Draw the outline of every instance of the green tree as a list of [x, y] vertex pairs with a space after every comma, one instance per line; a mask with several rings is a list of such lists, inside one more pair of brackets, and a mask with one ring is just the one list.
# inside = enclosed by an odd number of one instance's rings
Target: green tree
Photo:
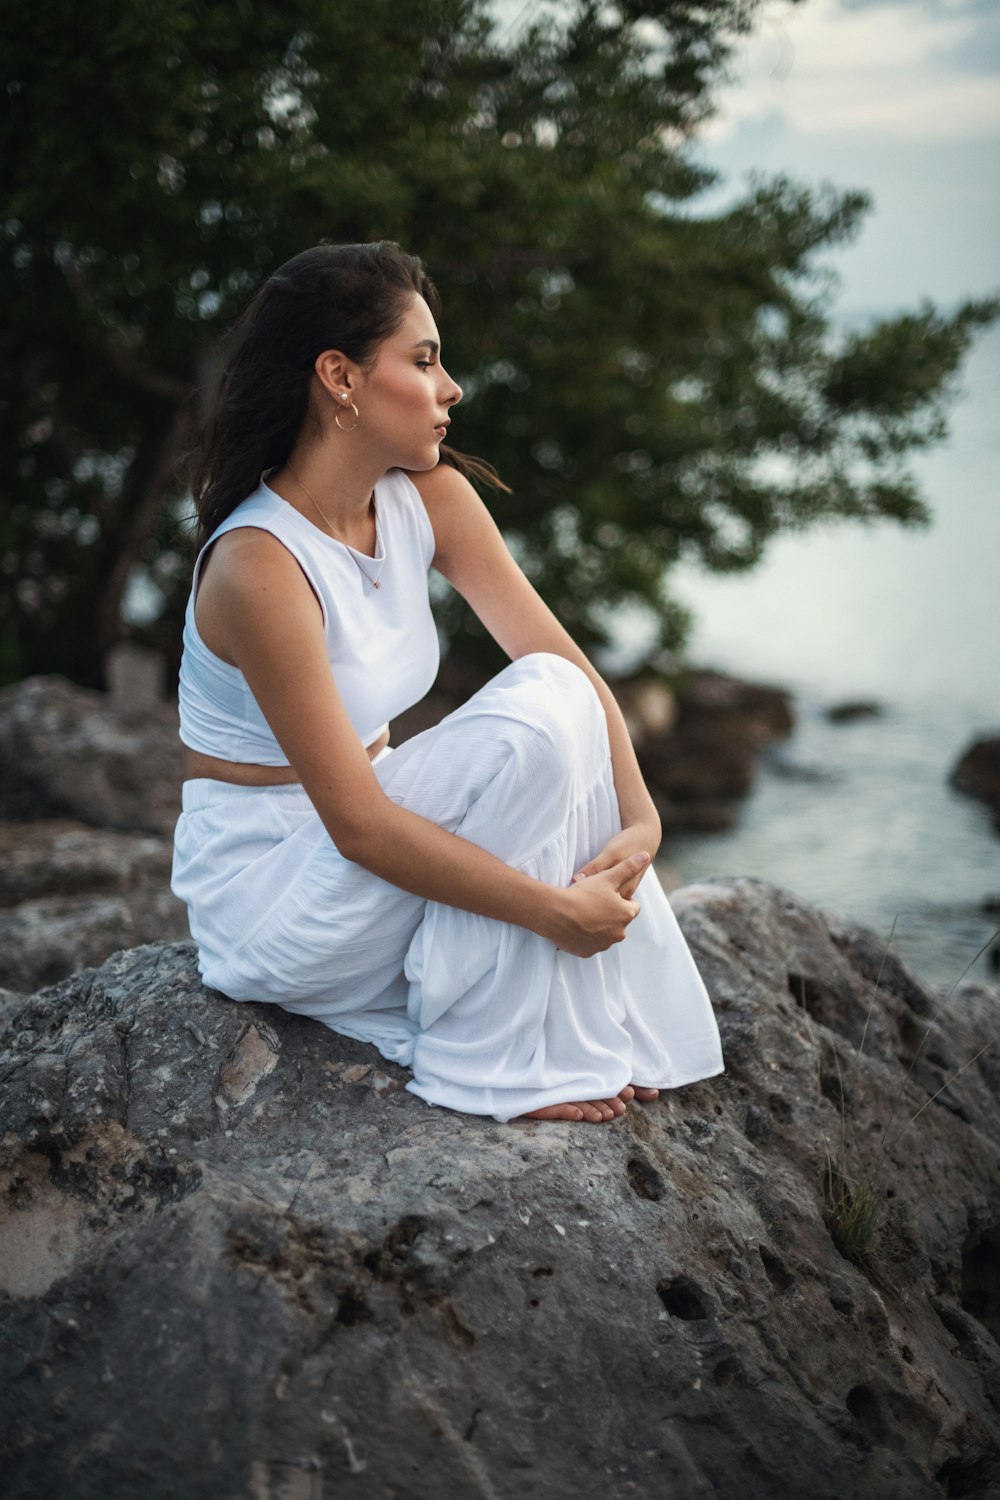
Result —
[[[696, 198], [715, 178], [689, 154], [736, 35], [751, 27], [757, 0], [602, 5], [579, 0], [512, 38], [493, 25], [484, 0], [369, 0], [365, 6], [237, 0], [98, 0], [86, 7], [45, 0], [23, 10], [3, 41], [8, 107], [0, 136], [5, 212], [0, 263], [3, 383], [0, 674], [54, 671], [100, 686], [106, 650], [126, 633], [145, 635], [176, 661], [191, 560], [188, 511], [177, 459], [192, 439], [193, 387], [211, 378], [212, 348], [258, 281], [287, 257], [316, 241], [391, 238], [423, 256], [444, 294], [447, 362], [467, 390], [454, 427], [457, 446], [493, 460], [515, 492], [489, 501], [523, 564], [572, 631], [590, 645], [604, 639], [609, 610], [625, 602], [642, 604], [659, 620], [659, 647], [681, 644], [686, 617], [669, 599], [669, 564], [694, 553], [715, 569], [750, 568], [774, 533], [830, 516], [926, 521], [905, 455], [943, 436], [950, 383], [976, 330], [997, 315], [998, 300], [967, 301], [949, 316], [930, 306], [836, 339], [820, 256], [855, 233], [869, 202], [861, 192], [813, 191], [780, 177], [758, 179], [730, 212], [699, 218]], [[139, 630], [122, 620], [127, 588], [141, 574], [159, 611]], [[483, 648], [454, 598], [442, 602], [442, 623], [461, 651]]]

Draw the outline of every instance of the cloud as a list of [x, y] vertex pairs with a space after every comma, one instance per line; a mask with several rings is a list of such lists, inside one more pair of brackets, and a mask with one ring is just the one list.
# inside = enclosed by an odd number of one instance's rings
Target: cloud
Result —
[[[995, 0], [909, 0], [910, 9], [922, 12], [925, 20], [947, 22], [959, 17], [968, 28], [958, 41], [947, 42], [930, 53], [931, 60], [976, 75], [990, 75], [1000, 72], [1000, 9]], [[885, 9], [888, 0], [840, 0], [843, 10], [850, 11]]]
[[778, 111], [792, 129], [806, 134], [877, 135], [883, 139], [938, 141], [969, 139], [1000, 132], [1000, 90], [993, 75], [1000, 61], [1000, 11], [995, 0], [811, 0], [796, 7], [773, 1], [762, 9], [756, 32], [734, 50], [731, 69], [736, 86], [720, 95], [720, 112], [704, 129], [705, 140], [723, 141], [747, 122]]

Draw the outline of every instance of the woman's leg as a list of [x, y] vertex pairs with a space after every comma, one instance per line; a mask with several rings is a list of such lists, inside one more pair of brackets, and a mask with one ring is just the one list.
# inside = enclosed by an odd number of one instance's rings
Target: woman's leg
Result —
[[[378, 1046], [384, 1054], [415, 1069], [411, 1089], [431, 1102], [502, 1119], [573, 1100], [608, 1098], [636, 1082], [669, 1087], [671, 1066], [654, 1044], [660, 1029], [656, 1016], [642, 1020], [643, 1007], [656, 1002], [663, 944], [654, 941], [652, 972], [644, 944], [632, 942], [644, 912], [631, 924], [626, 942], [587, 961], [562, 952], [532, 932], [412, 896], [340, 856], [300, 790], [258, 793], [239, 788], [236, 802], [262, 849], [245, 869], [226, 862], [224, 844], [232, 838], [232, 799], [193, 815], [183, 838], [195, 853], [214, 830], [220, 856], [205, 922], [205, 980], [237, 999], [268, 999]], [[563, 885], [620, 827], [603, 710], [587, 676], [563, 658], [538, 653], [515, 662], [448, 718], [380, 760], [375, 770], [388, 796], [545, 881]], [[675, 966], [690, 993], [693, 964], [675, 922], [667, 945], [684, 949]], [[702, 1039], [712, 1019], [710, 1005], [697, 1024]], [[639, 889], [640, 902], [654, 876], [649, 870]], [[642, 963], [627, 962], [632, 947]]]
[[[411, 1090], [434, 1103], [504, 1119], [571, 1101], [613, 1097], [634, 1081], [653, 1089], [670, 1084], [686, 1053], [668, 1051], [660, 1034], [665, 1005], [680, 1022], [681, 1033], [700, 1048], [697, 1065], [709, 1073], [721, 1070], [718, 1036], [708, 997], [653, 871], [648, 871], [639, 888], [640, 905], [651, 895], [655, 915], [632, 922], [624, 943], [589, 959], [576, 958], [527, 930], [430, 902], [407, 955], [405, 972], [410, 983], [409, 1014], [417, 1023]], [[434, 730], [435, 754], [406, 765], [406, 744], [387, 761], [386, 792], [419, 810], [424, 795], [436, 802], [446, 787], [445, 802], [467, 809], [452, 829], [545, 882], [568, 885], [574, 873], [621, 828], [603, 709], [586, 674], [560, 657], [539, 654], [519, 659]], [[669, 1002], [660, 992], [669, 974], [672, 993]], [[470, 775], [478, 794], [468, 797]], [[632, 943], [637, 926], [645, 936]]]

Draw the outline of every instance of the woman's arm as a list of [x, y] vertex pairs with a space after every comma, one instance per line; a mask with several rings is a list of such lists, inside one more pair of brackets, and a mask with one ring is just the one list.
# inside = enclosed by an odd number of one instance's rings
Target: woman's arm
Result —
[[621, 940], [639, 907], [618, 890], [633, 879], [646, 861], [624, 859], [599, 877], [567, 889], [551, 886], [516, 870], [474, 844], [399, 806], [385, 795], [339, 695], [330, 670], [317, 600], [293, 556], [273, 537], [261, 531], [243, 527], [220, 538], [199, 595], [215, 621], [214, 641], [240, 669], [288, 760], [341, 853], [395, 885], [426, 898], [526, 927], [579, 956], [590, 956]]
[[[437, 539], [434, 564], [464, 598], [496, 641], [512, 659], [540, 650], [560, 655], [575, 663], [589, 676], [601, 700], [607, 718], [614, 779], [624, 831], [578, 873], [590, 875], [607, 868], [629, 854], [642, 850], [654, 857], [661, 838], [660, 819], [641, 774], [624, 718], [609, 687], [536, 591], [511, 554], [490, 513], [469, 482], [450, 465], [440, 464], [435, 470], [410, 476], [423, 497]], [[631, 895], [642, 873], [625, 893]]]

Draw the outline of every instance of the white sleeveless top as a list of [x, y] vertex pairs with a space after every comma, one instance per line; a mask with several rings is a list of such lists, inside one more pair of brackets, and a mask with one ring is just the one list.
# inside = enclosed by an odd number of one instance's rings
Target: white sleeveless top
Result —
[[192, 749], [229, 761], [286, 766], [287, 760], [239, 669], [219, 659], [202, 641], [195, 622], [194, 604], [202, 561], [208, 547], [225, 532], [247, 526], [271, 532], [297, 560], [320, 601], [331, 672], [354, 728], [366, 747], [379, 738], [389, 721], [420, 700], [432, 686], [439, 667], [439, 641], [428, 600], [427, 573], [435, 552], [435, 536], [418, 490], [401, 470], [391, 470], [375, 485], [376, 555], [372, 558], [325, 533], [262, 482], [215, 530], [197, 555], [186, 613], [178, 695], [181, 741]]

